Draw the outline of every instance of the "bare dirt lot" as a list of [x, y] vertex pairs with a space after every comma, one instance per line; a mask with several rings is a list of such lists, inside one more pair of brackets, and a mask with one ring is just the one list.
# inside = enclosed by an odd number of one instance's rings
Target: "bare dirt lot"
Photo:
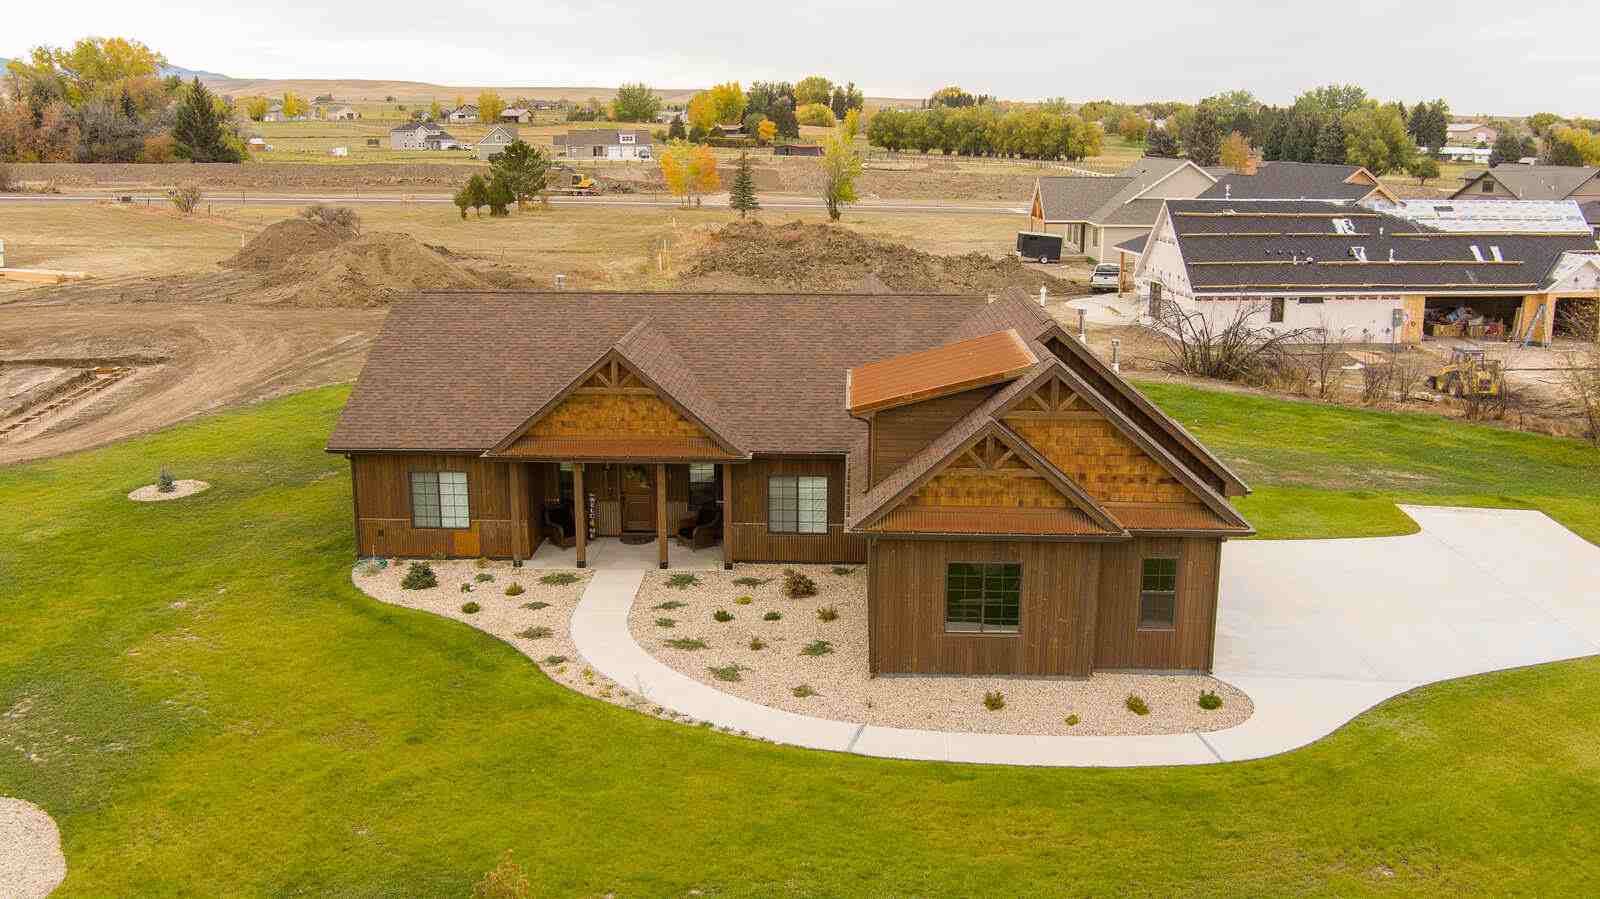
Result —
[[[0, 464], [64, 453], [166, 426], [195, 414], [312, 385], [353, 380], [392, 300], [405, 291], [433, 287], [551, 286], [559, 273], [573, 289], [866, 289], [866, 275], [878, 277], [886, 289], [986, 292], [1012, 285], [1063, 291], [1070, 282], [1003, 259], [1017, 226], [1016, 216], [940, 213], [850, 214], [842, 226], [827, 228], [820, 214], [765, 213], [763, 226], [746, 225], [733, 236], [717, 236], [735, 217], [725, 210], [663, 207], [530, 209], [505, 218], [461, 218], [453, 206], [400, 204], [360, 207], [361, 233], [336, 233], [294, 218], [302, 205], [214, 206], [187, 217], [157, 206], [112, 203], [63, 205], [43, 202], [5, 205], [0, 228], [10, 266], [87, 271], [91, 280], [44, 288], [0, 280]], [[726, 260], [690, 275], [714, 238]], [[774, 249], [799, 259], [798, 269], [785, 269], [770, 257]], [[772, 245], [772, 235], [801, 234], [799, 243]], [[1061, 275], [1081, 278], [1083, 272], [1058, 266]]]

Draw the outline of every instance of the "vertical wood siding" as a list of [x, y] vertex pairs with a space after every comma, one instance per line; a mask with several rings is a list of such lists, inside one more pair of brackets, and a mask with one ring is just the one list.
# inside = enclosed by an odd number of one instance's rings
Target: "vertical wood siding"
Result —
[[[514, 520], [510, 470], [511, 462], [464, 455], [420, 454], [355, 454], [351, 459], [360, 536], [358, 554], [408, 557], [459, 556], [511, 557], [519, 541], [528, 541], [528, 519]], [[464, 529], [412, 528], [410, 474], [414, 471], [463, 471], [467, 476], [470, 527]]]
[[897, 469], [999, 389], [991, 386], [886, 410], [873, 416], [870, 429], [871, 483], [875, 484]]
[[[1211, 671], [1212, 665], [1221, 540], [1201, 537], [1173, 538], [1142, 537], [1128, 543], [1106, 545], [1103, 554], [1095, 660], [1095, 668]], [[1142, 560], [1149, 556], [1177, 557], [1179, 561], [1174, 629], [1168, 630], [1140, 630], [1138, 626]]]
[[[1088, 676], [1094, 665], [1095, 612], [1102, 546], [1096, 543], [997, 541], [928, 541], [881, 539], [874, 542], [869, 577], [870, 663], [876, 673], [1010, 674]], [[945, 567], [952, 562], [1019, 562], [1022, 566], [1021, 622], [1015, 635], [945, 633]]]
[[[865, 561], [865, 538], [844, 534], [845, 464], [843, 459], [782, 459], [758, 458], [749, 463], [729, 467], [733, 474], [731, 511], [727, 514], [725, 528], [732, 560], [736, 562], [784, 562], [807, 563], [836, 562], [860, 563]], [[775, 475], [825, 476], [829, 478], [827, 534], [772, 534], [768, 532], [768, 478]]]

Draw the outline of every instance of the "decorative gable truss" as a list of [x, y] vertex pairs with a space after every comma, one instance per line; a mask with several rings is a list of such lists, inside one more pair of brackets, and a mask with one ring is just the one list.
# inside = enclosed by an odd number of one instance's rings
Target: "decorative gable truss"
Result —
[[1249, 531], [1248, 526], [1217, 493], [1195, 477], [1101, 397], [1075, 383], [1076, 375], [1059, 368], [1055, 375], [996, 415], [1032, 449], [1078, 486], [1123, 527], [1133, 530], [1208, 530]]
[[614, 349], [607, 354], [486, 456], [564, 461], [684, 461], [695, 460], [718, 461], [740, 458], [742, 454], [700, 420]]
[[882, 533], [1020, 535], [1115, 539], [1127, 535], [1098, 504], [1000, 423], [993, 421], [902, 492], [898, 501], [888, 503], [880, 514], [861, 523], [865, 529]]

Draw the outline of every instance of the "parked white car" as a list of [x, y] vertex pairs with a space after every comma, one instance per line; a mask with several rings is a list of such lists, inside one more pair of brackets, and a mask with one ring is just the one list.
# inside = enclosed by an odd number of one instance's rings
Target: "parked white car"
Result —
[[1093, 292], [1110, 292], [1119, 290], [1120, 266], [1113, 263], [1102, 263], [1096, 265], [1089, 279], [1089, 286]]

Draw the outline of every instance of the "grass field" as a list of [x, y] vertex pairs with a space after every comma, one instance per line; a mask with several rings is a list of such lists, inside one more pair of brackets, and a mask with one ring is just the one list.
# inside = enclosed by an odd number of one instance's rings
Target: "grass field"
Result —
[[1234, 468], [1256, 491], [1237, 503], [1264, 537], [1286, 538], [1379, 536], [1414, 532], [1416, 524], [1394, 507], [1395, 503], [1539, 509], [1590, 541], [1600, 544], [1600, 450], [1579, 440], [1552, 438], [1429, 415], [1375, 412], [1335, 406], [1208, 391], [1168, 384], [1146, 383], [1140, 386]]
[[[1317, 745], [1272, 760], [1207, 768], [1064, 771], [892, 762], [777, 747], [636, 715], [556, 687], [512, 649], [457, 623], [374, 603], [350, 586], [350, 494], [345, 462], [320, 450], [346, 392], [333, 387], [226, 413], [90, 453], [0, 470], [0, 767], [0, 793], [35, 800], [60, 822], [70, 874], [58, 895], [460, 895], [509, 848], [529, 868], [539, 895], [712, 896], [919, 895], [1353, 895], [1574, 894], [1600, 877], [1600, 765], [1593, 751], [1600, 661], [1589, 659], [1441, 684], [1391, 700]], [[1166, 387], [1151, 390], [1259, 481], [1292, 476], [1283, 466], [1354, 464], [1346, 444], [1307, 439], [1292, 453], [1247, 432], [1302, 406]], [[163, 466], [216, 484], [211, 491], [176, 503], [140, 505], [123, 498]], [[1379, 415], [1312, 408], [1309, 438], [1346, 419], [1363, 435], [1410, 436]], [[1299, 501], [1312, 507], [1343, 495], [1334, 485], [1304, 487]], [[1445, 478], [1432, 457], [1408, 463], [1397, 448], [1386, 463]], [[1529, 436], [1518, 446], [1564, 458], [1567, 445]], [[1552, 459], [1549, 476], [1584, 470]]]

